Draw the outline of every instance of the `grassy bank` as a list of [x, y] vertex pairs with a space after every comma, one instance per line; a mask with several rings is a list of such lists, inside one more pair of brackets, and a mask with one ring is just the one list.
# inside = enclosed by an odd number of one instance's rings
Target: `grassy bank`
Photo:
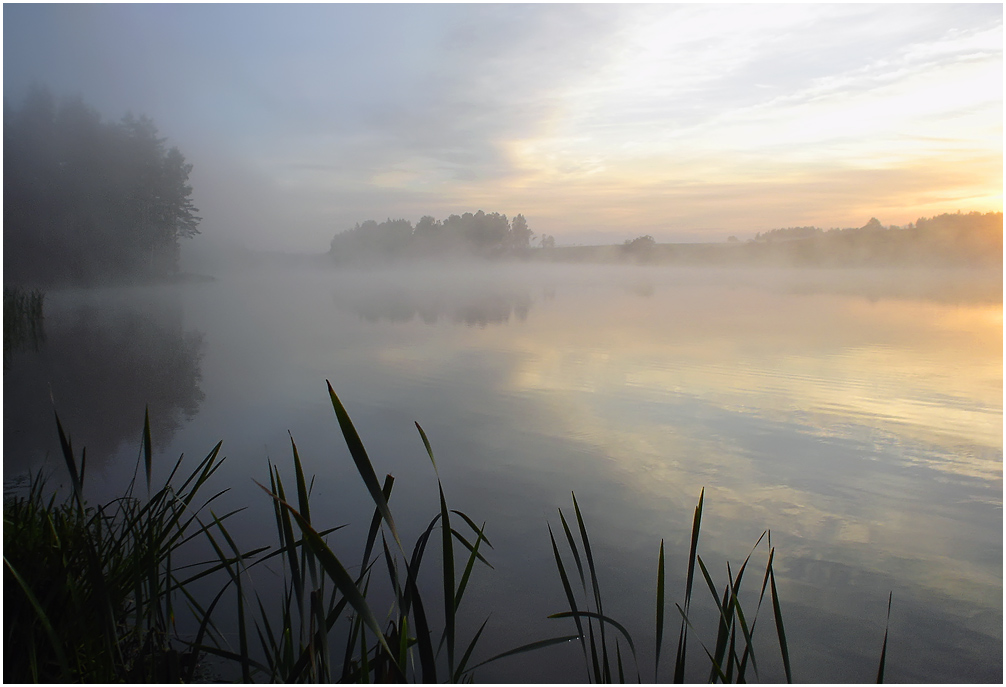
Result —
[[[6, 682], [169, 682], [197, 680], [202, 657], [214, 655], [245, 681], [294, 682], [473, 681], [483, 665], [527, 653], [527, 678], [533, 681], [536, 650], [575, 641], [584, 659], [584, 680], [601, 683], [660, 679], [660, 666], [672, 666], [674, 682], [684, 682], [686, 666], [704, 665], [710, 682], [752, 681], [759, 677], [759, 658], [754, 649], [755, 632], [770, 634], [773, 661], [781, 660], [787, 680], [792, 681], [783, 615], [776, 584], [770, 533], [764, 533], [738, 568], [727, 567], [728, 579], [716, 583], [698, 551], [705, 496], [700, 494], [692, 522], [685, 590], [665, 589], [664, 543], [657, 550], [651, 628], [644, 640], [633, 636], [624, 623], [606, 614], [589, 535], [575, 494], [571, 512], [559, 511], [555, 529], [548, 523], [551, 547], [564, 594], [551, 618], [564, 630], [515, 648], [481, 645], [488, 617], [472, 636], [460, 636], [458, 619], [472, 575], [489, 573], [492, 546], [485, 524], [449, 506], [440, 480], [431, 519], [415, 542], [403, 542], [390, 506], [395, 478], [379, 480], [356, 429], [330, 385], [330, 399], [349, 452], [374, 505], [364, 549], [348, 563], [329, 544], [338, 527], [324, 527], [310, 513], [314, 480], [306, 475], [292, 436], [290, 475], [271, 464], [260, 486], [274, 513], [275, 543], [271, 548], [244, 550], [227, 528], [237, 511], [217, 515], [212, 505], [225, 492], [203, 493], [222, 462], [219, 443], [193, 467], [184, 469], [180, 458], [162, 487], [151, 485], [152, 453], [149, 422], [145, 423], [136, 472], [124, 496], [97, 507], [85, 501], [86, 453], [77, 453], [56, 420], [72, 492], [58, 499], [37, 476], [24, 492], [4, 499], [5, 653], [4, 677]], [[716, 636], [700, 637], [693, 627], [692, 596], [708, 593], [714, 602]], [[281, 568], [281, 582], [261, 596], [250, 583], [257, 567]], [[653, 640], [653, 666], [638, 665], [637, 645]], [[421, 426], [415, 425], [435, 470], [435, 454]], [[185, 613], [194, 631], [181, 633], [177, 619]], [[758, 550], [766, 557], [756, 570], [752, 557]]]

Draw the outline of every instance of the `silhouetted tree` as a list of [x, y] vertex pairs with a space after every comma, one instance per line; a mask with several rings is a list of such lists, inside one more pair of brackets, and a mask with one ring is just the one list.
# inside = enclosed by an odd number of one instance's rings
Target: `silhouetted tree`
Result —
[[178, 270], [179, 240], [198, 234], [199, 219], [191, 202], [188, 178], [191, 168], [177, 148], [167, 148], [150, 118], [128, 115], [119, 123], [107, 123], [79, 97], [65, 99], [57, 105], [47, 89], [33, 88], [18, 111], [4, 103], [4, 219], [5, 267], [8, 282], [88, 281], [104, 277], [119, 278], [128, 275], [161, 275]]
[[510, 239], [510, 246], [517, 249], [527, 248], [530, 244], [530, 242], [533, 237], [533, 233], [528, 227], [526, 219], [523, 214], [519, 214], [511, 220]]
[[515, 217], [512, 225], [505, 214], [479, 212], [467, 212], [462, 215], [452, 214], [442, 221], [424, 215], [414, 229], [408, 220], [388, 220], [380, 224], [369, 220], [335, 236], [331, 241], [330, 254], [337, 261], [362, 260], [366, 261], [393, 257], [472, 254], [487, 257], [498, 256], [527, 249], [532, 234], [523, 215]]

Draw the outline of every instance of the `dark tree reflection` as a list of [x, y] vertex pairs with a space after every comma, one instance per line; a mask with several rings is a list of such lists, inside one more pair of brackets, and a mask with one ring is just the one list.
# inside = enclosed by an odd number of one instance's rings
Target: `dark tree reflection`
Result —
[[344, 301], [349, 309], [371, 323], [383, 320], [394, 322], [407, 322], [418, 316], [425, 324], [434, 325], [442, 318], [457, 324], [480, 328], [508, 323], [512, 317], [520, 321], [525, 321], [533, 301], [526, 290], [477, 290], [465, 293], [444, 289], [414, 289], [398, 286], [387, 286], [350, 296], [342, 296], [337, 300]]
[[22, 471], [48, 456], [52, 460], [60, 456], [53, 410], [54, 406], [76, 449], [86, 446], [89, 465], [101, 465], [125, 442], [138, 448], [145, 407], [149, 406], [152, 436], [163, 447], [178, 428], [195, 414], [204, 395], [199, 387], [202, 333], [183, 330], [180, 312], [160, 309], [144, 312], [133, 310], [111, 312], [86, 305], [46, 320], [46, 340], [38, 352], [19, 352], [4, 373], [4, 430], [5, 476]]

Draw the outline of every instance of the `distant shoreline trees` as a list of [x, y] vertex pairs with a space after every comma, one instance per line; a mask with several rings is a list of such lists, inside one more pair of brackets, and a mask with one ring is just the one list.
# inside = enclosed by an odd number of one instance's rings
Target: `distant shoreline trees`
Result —
[[505, 214], [495, 213], [488, 214], [481, 210], [475, 213], [467, 212], [462, 215], [453, 214], [441, 221], [429, 216], [423, 216], [415, 226], [406, 219], [389, 219], [378, 224], [375, 220], [368, 220], [334, 236], [331, 242], [329, 254], [336, 262], [355, 261], [370, 261], [401, 258], [467, 256], [496, 257], [519, 254], [528, 250], [534, 237], [524, 216], [520, 213], [510, 221]]
[[35, 87], [18, 110], [4, 102], [4, 256], [5, 280], [17, 283], [91, 282], [166, 275], [178, 271], [179, 240], [197, 235], [200, 219], [190, 197], [193, 190], [187, 181], [192, 168], [177, 148], [168, 148], [150, 118], [128, 114], [120, 122], [107, 122], [79, 97], [56, 101], [47, 89]]
[[758, 234], [746, 244], [731, 247], [752, 257], [776, 255], [806, 264], [1002, 264], [1003, 236], [1003, 212], [956, 212], [919, 219], [902, 227], [895, 225], [885, 226], [876, 218], [872, 218], [863, 227], [825, 230], [813, 226], [776, 229]]

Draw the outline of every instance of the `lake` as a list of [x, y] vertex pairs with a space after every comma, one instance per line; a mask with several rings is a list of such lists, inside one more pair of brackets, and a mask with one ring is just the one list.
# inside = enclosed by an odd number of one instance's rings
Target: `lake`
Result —
[[[226, 506], [249, 506], [232, 528], [247, 545], [270, 542], [271, 506], [253, 480], [268, 481], [267, 459], [291, 474], [290, 433], [315, 481], [315, 521], [352, 526], [331, 536], [356, 557], [373, 510], [345, 446], [325, 388], [329, 379], [359, 431], [378, 472], [396, 475], [392, 505], [406, 541], [413, 542], [439, 508], [436, 477], [414, 424], [418, 420], [430, 438], [448, 503], [486, 526], [493, 569], [477, 568], [461, 611], [460, 637], [470, 637], [491, 612], [478, 658], [530, 641], [573, 632], [570, 621], [545, 618], [567, 608], [545, 525], [561, 532], [557, 507], [570, 516], [574, 491], [591, 537], [606, 613], [623, 622], [634, 635], [643, 679], [652, 679], [654, 590], [659, 543], [667, 547], [668, 619], [660, 677], [669, 681], [678, 626], [672, 601], [681, 601], [692, 514], [701, 489], [706, 488], [700, 554], [720, 586], [765, 530], [770, 530], [795, 680], [817, 682], [874, 681], [892, 592], [887, 680], [905, 682], [1000, 682], [1002, 678], [1002, 416], [1002, 275], [949, 270], [731, 270], [661, 267], [479, 264], [340, 271], [282, 266], [263, 261], [220, 270], [215, 282], [166, 286], [53, 291], [46, 296], [45, 340], [39, 351], [16, 352], [4, 374], [5, 480], [58, 455], [51, 397], [76, 446], [87, 446], [92, 499], [112, 494], [132, 476], [147, 404], [160, 470], [183, 452], [195, 460], [221, 439], [227, 460], [215, 479], [229, 489]], [[579, 645], [567, 645], [500, 661], [477, 671], [478, 681], [586, 681]], [[783, 679], [770, 612], [761, 609], [761, 681]], [[695, 614], [709, 615], [708, 591], [698, 588]], [[707, 645], [715, 640], [715, 627], [706, 620], [698, 628]], [[706, 677], [696, 655], [690, 678]]]

